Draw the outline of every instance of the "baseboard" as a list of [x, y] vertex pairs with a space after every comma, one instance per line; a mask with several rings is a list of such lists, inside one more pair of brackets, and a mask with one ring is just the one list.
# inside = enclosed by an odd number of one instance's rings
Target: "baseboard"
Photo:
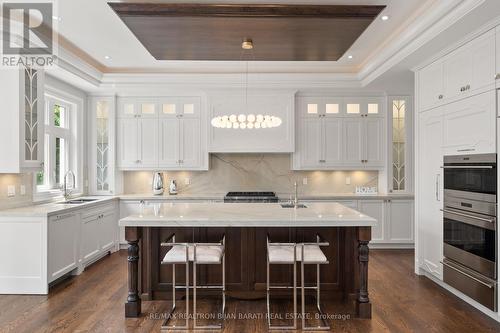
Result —
[[438, 279], [427, 271], [423, 270], [423, 275], [446, 290], [453, 294], [459, 298], [498, 322], [500, 322], [500, 313], [492, 311], [466, 295], [442, 281]]

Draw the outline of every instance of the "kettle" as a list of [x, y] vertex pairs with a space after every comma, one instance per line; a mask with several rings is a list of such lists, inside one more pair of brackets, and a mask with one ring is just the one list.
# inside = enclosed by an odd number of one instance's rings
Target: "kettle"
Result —
[[169, 189], [169, 194], [172, 195], [176, 195], [177, 193], [177, 184], [175, 180], [171, 180], [170, 182]]
[[154, 195], [160, 195], [164, 193], [163, 178], [160, 172], [156, 172], [153, 177], [152, 190]]

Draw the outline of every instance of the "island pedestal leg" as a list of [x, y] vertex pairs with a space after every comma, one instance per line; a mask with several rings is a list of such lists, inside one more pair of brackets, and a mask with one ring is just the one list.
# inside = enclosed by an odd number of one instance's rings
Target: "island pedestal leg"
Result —
[[359, 276], [359, 290], [356, 302], [356, 310], [358, 317], [363, 318], [371, 318], [372, 309], [371, 308], [371, 304], [368, 293], [368, 269], [369, 251], [368, 244], [371, 239], [371, 227], [363, 227], [358, 229], [358, 254]]
[[125, 317], [138, 317], [141, 312], [141, 300], [138, 291], [138, 279], [139, 243], [141, 233], [141, 229], [136, 227], [126, 227], [125, 234], [128, 245], [128, 258], [127, 256], [128, 264], [128, 293], [127, 300], [125, 304]]

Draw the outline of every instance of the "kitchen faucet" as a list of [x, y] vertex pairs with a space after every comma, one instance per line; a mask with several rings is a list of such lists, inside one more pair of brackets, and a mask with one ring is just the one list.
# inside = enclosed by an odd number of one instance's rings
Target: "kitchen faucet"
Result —
[[299, 204], [298, 201], [298, 186], [297, 182], [294, 182], [294, 199], [293, 203], [296, 208], [297, 208]]
[[[64, 176], [63, 182], [63, 186], [64, 198], [66, 200], [68, 200], [71, 193], [75, 188], [75, 184], [76, 180], [75, 175], [71, 170], [68, 170]], [[68, 184], [67, 180], [68, 176], [71, 176], [71, 182], [72, 186], [71, 189], [68, 189]]]

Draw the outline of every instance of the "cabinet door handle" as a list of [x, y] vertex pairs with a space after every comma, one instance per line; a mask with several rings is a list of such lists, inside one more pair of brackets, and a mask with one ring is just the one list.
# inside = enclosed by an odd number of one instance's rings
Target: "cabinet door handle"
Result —
[[457, 149], [457, 152], [462, 152], [475, 151], [475, 148], [469, 148], [465, 149]]
[[319, 162], [322, 163], [326, 162], [326, 160], [320, 159]]
[[439, 100], [443, 99], [444, 96], [441, 94], [438, 96], [438, 99], [441, 99]]
[[495, 75], [495, 79], [500, 79], [500, 73], [498, 73]]

